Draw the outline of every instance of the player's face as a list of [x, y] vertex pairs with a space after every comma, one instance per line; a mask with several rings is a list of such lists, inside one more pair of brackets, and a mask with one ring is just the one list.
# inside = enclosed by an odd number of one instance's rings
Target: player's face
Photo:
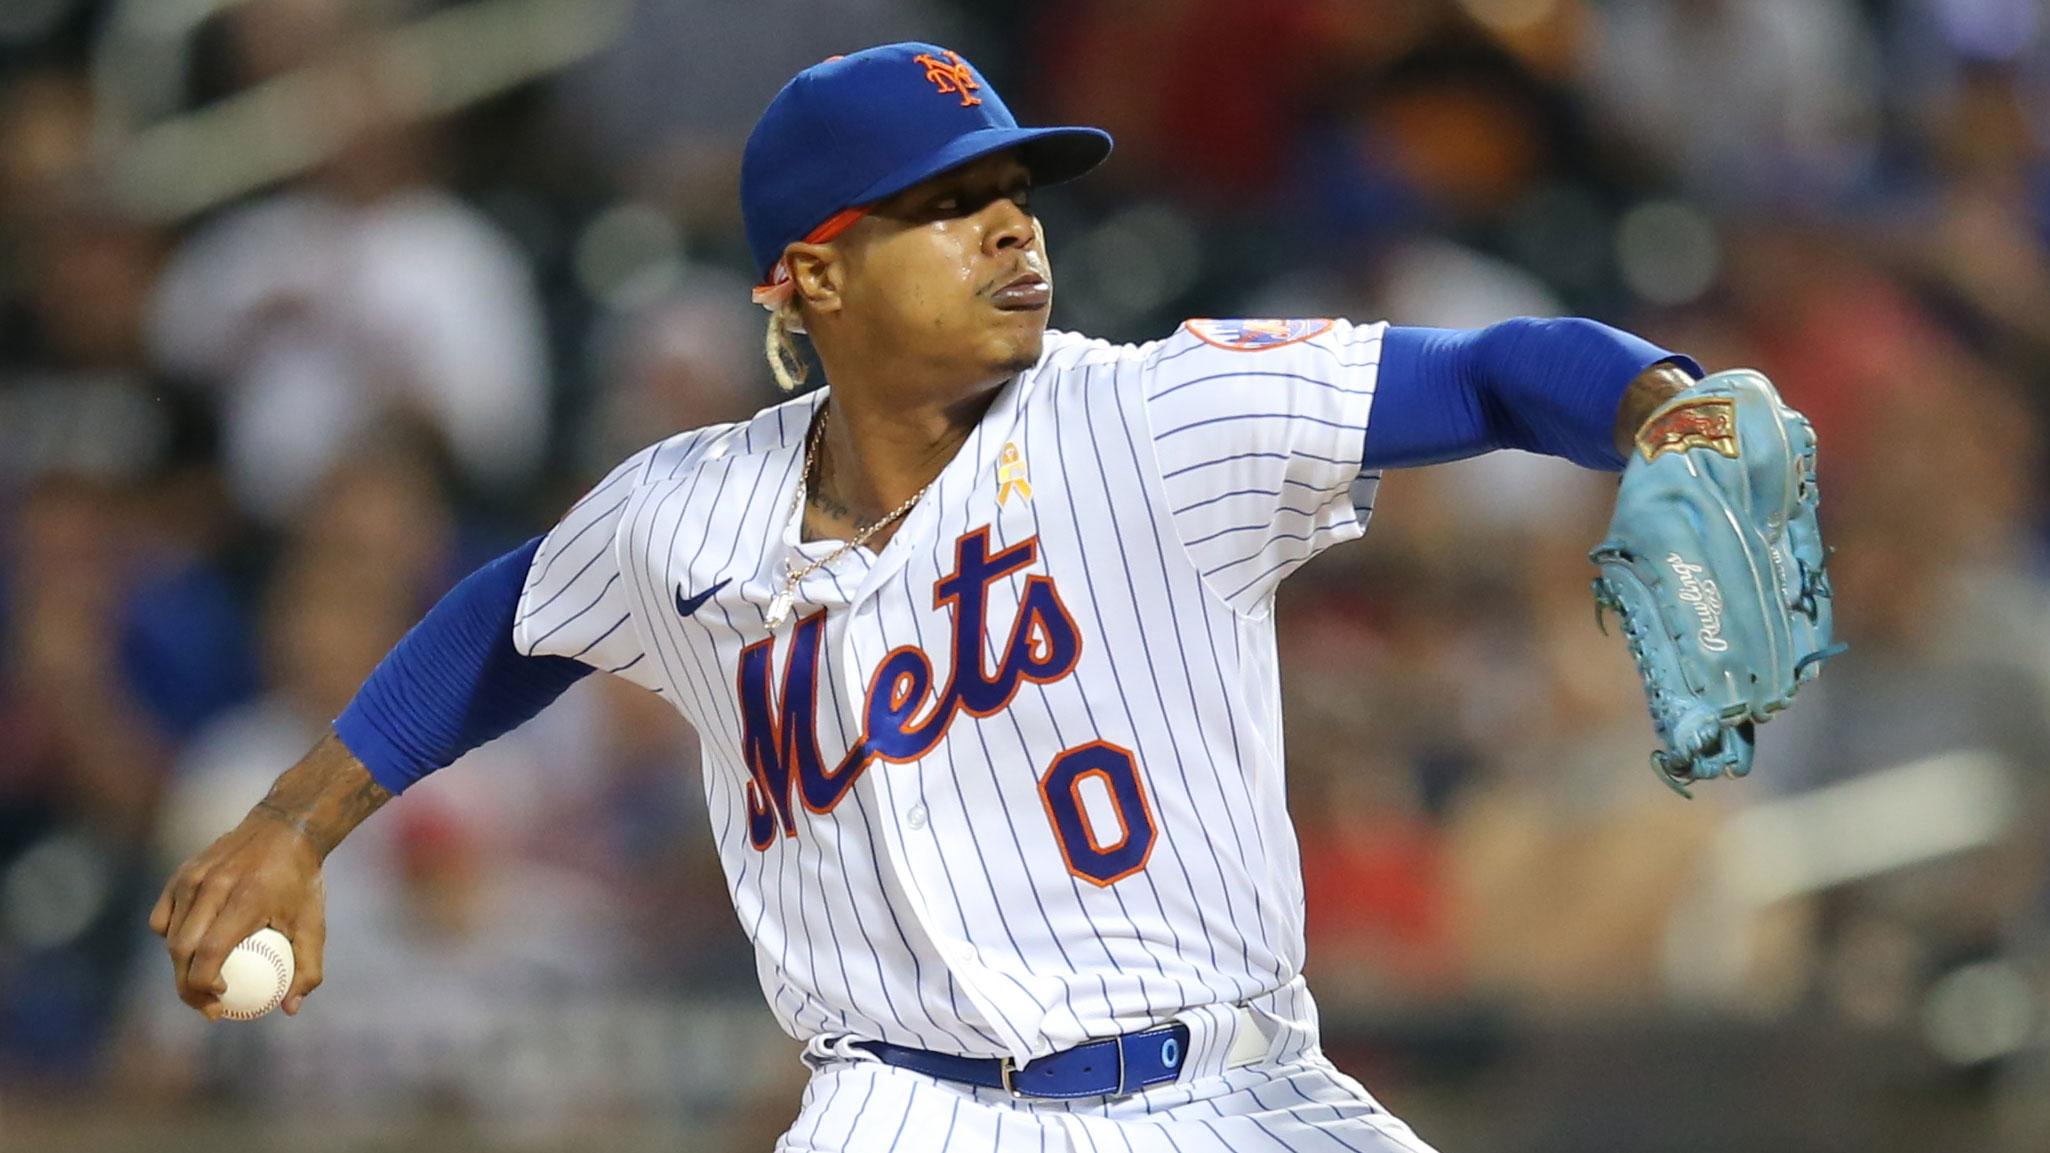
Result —
[[859, 319], [872, 347], [981, 379], [1009, 375], [1037, 363], [1051, 303], [1052, 279], [1040, 227], [1030, 208], [1030, 172], [1013, 156], [1001, 153], [929, 180], [875, 206], [861, 225], [858, 243], [847, 247], [848, 268], [843, 290], [846, 315]]

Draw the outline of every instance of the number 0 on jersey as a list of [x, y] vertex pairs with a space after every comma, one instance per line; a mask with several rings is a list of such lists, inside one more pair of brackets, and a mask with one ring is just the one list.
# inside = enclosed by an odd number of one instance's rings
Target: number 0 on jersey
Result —
[[[1104, 888], [1144, 868], [1157, 835], [1135, 757], [1129, 750], [1101, 740], [1067, 750], [1055, 758], [1040, 785], [1041, 796], [1071, 874]], [[1084, 795], [1091, 792], [1108, 797], [1108, 805], [1088, 803]], [[1109, 818], [1091, 819], [1092, 807]]]

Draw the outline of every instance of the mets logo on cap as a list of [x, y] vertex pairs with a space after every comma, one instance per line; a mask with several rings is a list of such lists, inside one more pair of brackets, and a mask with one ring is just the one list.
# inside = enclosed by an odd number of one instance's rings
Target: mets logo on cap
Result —
[[925, 78], [943, 94], [959, 94], [961, 106], [966, 107], [982, 104], [981, 99], [971, 94], [982, 87], [967, 62], [951, 50], [942, 50], [943, 59], [930, 53], [921, 53], [913, 58], [913, 62], [925, 68]]
[[1334, 322], [1328, 319], [1222, 319], [1196, 318], [1187, 321], [1185, 327], [1200, 339], [1216, 347], [1241, 351], [1258, 351], [1298, 343], [1312, 338], [1330, 329]]

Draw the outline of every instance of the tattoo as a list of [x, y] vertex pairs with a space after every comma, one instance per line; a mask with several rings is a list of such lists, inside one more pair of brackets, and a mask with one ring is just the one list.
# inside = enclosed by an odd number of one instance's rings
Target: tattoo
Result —
[[867, 516], [859, 515], [848, 505], [825, 491], [824, 477], [820, 482], [807, 492], [807, 503], [813, 510], [834, 521], [849, 526], [855, 534], [864, 531], [884, 514], [878, 513]]
[[819, 491], [812, 491], [808, 497], [808, 503], [815, 509], [826, 516], [838, 520], [843, 520], [852, 523], [855, 519], [851, 509], [826, 493]]
[[[835, 521], [854, 523], [855, 518], [851, 509], [843, 502], [830, 495], [827, 491], [831, 460], [822, 442], [822, 436], [814, 435], [814, 449], [808, 450], [806, 464], [811, 471], [807, 479], [807, 503], [810, 508]], [[822, 423], [827, 417], [822, 413], [819, 419]], [[812, 459], [812, 450], [817, 452], [816, 460]]]
[[266, 797], [255, 806], [251, 813], [282, 823], [304, 835], [323, 859], [358, 825], [393, 797], [391, 793], [376, 782], [369, 772], [333, 733], [327, 734], [299, 763], [278, 778]]
[[1619, 453], [1627, 457], [1630, 453], [1637, 433], [1658, 408], [1696, 382], [1687, 372], [1670, 362], [1662, 362], [1646, 369], [1631, 381], [1619, 406], [1614, 432], [1615, 445]]

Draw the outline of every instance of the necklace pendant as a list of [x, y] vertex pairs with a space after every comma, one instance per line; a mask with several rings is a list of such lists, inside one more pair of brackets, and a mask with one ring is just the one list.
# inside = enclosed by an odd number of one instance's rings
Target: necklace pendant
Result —
[[765, 615], [765, 625], [772, 633], [780, 628], [788, 619], [792, 611], [794, 600], [794, 591], [787, 588], [776, 593], [772, 598]]

